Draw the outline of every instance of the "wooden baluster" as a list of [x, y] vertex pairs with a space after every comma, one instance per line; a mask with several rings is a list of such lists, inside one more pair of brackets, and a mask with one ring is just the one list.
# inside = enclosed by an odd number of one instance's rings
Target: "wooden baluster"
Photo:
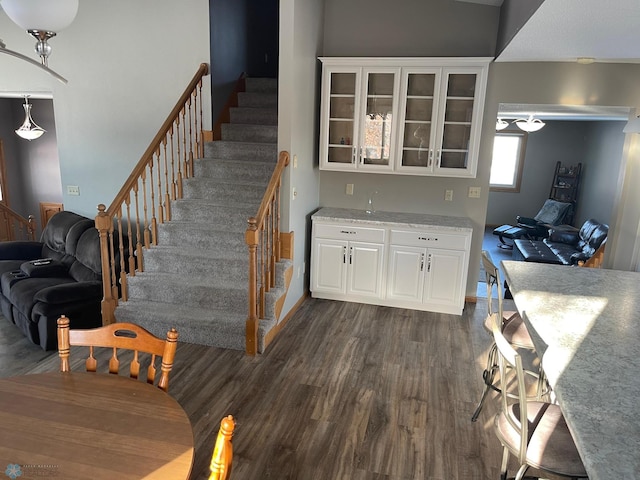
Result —
[[128, 248], [128, 264], [129, 272], [134, 272], [135, 275], [135, 260], [133, 244], [133, 240], [132, 221], [131, 217], [130, 208], [131, 201], [130, 196], [125, 199], [126, 206], [127, 224]]
[[272, 238], [271, 249], [270, 253], [271, 265], [271, 282], [272, 288], [276, 283], [276, 253], [275, 255], [277, 241], [276, 232], [275, 200], [275, 197], [273, 197], [271, 205], [271, 218]]
[[[117, 241], [119, 256], [119, 267], [121, 291], [122, 299], [126, 302], [128, 298], [127, 283], [126, 266], [124, 246], [124, 237], [122, 223], [122, 209], [121, 207], [117, 217], [118, 232]], [[117, 284], [114, 284], [115, 291], [114, 295], [117, 300], [118, 298], [118, 288]], [[113, 233], [112, 236], [112, 247], [115, 256], [115, 245], [113, 245]], [[114, 278], [115, 276], [115, 268], [116, 262], [114, 257], [113, 261], [114, 267]]]
[[266, 265], [265, 271], [265, 275], [263, 279], [263, 284], [266, 292], [270, 291], [272, 285], [271, 280], [271, 255], [270, 255], [272, 239], [271, 235], [272, 231], [270, 224], [271, 214], [270, 208], [271, 208], [270, 202], [266, 212], [266, 215], [263, 226], [265, 232], [264, 251], [264, 257]]
[[171, 218], [171, 200], [170, 189], [169, 191], [171, 185], [169, 181], [169, 172], [167, 152], [167, 141], [166, 136], [163, 140], [164, 171], [165, 189], [165, 220], [170, 222]]
[[178, 198], [183, 198], [183, 180], [185, 174], [186, 176], [186, 170], [183, 174], [183, 163], [181, 154], [180, 141], [181, 136], [180, 135], [180, 115], [176, 119], [175, 124], [177, 137], [176, 140], [176, 156], [178, 164]]
[[34, 215], [29, 215], [28, 218], [28, 239], [32, 241], [35, 241], [35, 234], [36, 230], [35, 219]]
[[115, 308], [115, 301], [112, 294], [111, 285], [110, 267], [109, 262], [109, 250], [108, 233], [112, 226], [111, 218], [105, 213], [106, 208], [103, 203], [98, 206], [98, 214], [95, 219], [95, 226], [99, 233], [100, 242], [102, 278], [103, 284], [103, 299], [101, 303], [101, 309], [103, 326], [115, 322], [114, 312]]
[[249, 282], [248, 305], [248, 317], [246, 321], [246, 353], [252, 355], [257, 354], [257, 334], [258, 330], [257, 301], [257, 293], [256, 289], [257, 279], [257, 257], [258, 233], [255, 216], [248, 219], [248, 227], [245, 234], [245, 242], [248, 246], [249, 262]]
[[176, 176], [175, 155], [174, 149], [173, 132], [174, 126], [173, 124], [169, 133], [170, 137], [169, 146], [171, 154], [171, 161], [170, 159], [171, 167], [171, 200], [175, 201], [177, 197], [177, 180]]
[[143, 189], [143, 193], [142, 197], [143, 201], [144, 225], [144, 245], [146, 249], [150, 248], [150, 233], [148, 215], [147, 195], [146, 182], [146, 168], [142, 173], [141, 177]]
[[192, 109], [192, 97], [189, 97], [187, 104], [188, 105], [189, 125], [189, 161], [191, 176], [193, 176], [194, 163], [193, 140], [193, 132]]
[[136, 246], [135, 250], [136, 254], [136, 258], [138, 263], [137, 268], [135, 268], [129, 272], [134, 277], [137, 271], [144, 272], [143, 260], [142, 243], [142, 238], [140, 226], [141, 219], [139, 211], [139, 187], [137, 181], [133, 188], [134, 194], [135, 205], [136, 219]]
[[153, 170], [154, 166], [153, 155], [149, 164], [149, 174], [150, 180], [149, 182], [150, 186], [151, 208], [151, 245], [157, 245], [156, 230], [157, 226], [156, 211], [155, 194], [153, 180]]
[[266, 265], [265, 248], [264, 227], [264, 223], [262, 223], [259, 229], [259, 234], [260, 252], [260, 259], [262, 274], [260, 279], [261, 283], [259, 287], [259, 309], [258, 318], [265, 318], [265, 297], [266, 287], [265, 283], [267, 273], [265, 263]]
[[204, 140], [203, 133], [204, 129], [203, 124], [203, 113], [202, 84], [202, 80], [200, 80], [197, 87], [199, 103], [199, 119], [200, 117], [199, 128], [200, 137], [199, 146], [199, 150], [198, 152], [199, 158], [204, 158]]
[[160, 224], [164, 223], [164, 213], [163, 202], [162, 195], [163, 197], [162, 189], [161, 170], [162, 164], [160, 156], [160, 148], [159, 146], [152, 158], [155, 158], [157, 167], [156, 169], [157, 175], [157, 192], [158, 200], [157, 207], [158, 221]]
[[281, 176], [277, 184], [275, 195], [276, 199], [276, 246], [275, 250], [276, 254], [276, 260], [278, 263], [281, 259], [281, 249], [282, 247], [280, 235], [280, 231], [279, 227], [281, 218], [280, 217], [280, 203], [281, 181]]
[[188, 159], [188, 156], [186, 140], [186, 105], [182, 110], [181, 115], [182, 113], [182, 129], [183, 155], [185, 178], [190, 178], [193, 176], [193, 172], [191, 171], [190, 166]]

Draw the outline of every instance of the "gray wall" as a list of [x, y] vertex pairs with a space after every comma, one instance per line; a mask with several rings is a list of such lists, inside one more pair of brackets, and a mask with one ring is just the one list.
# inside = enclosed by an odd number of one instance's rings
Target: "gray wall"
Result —
[[42, 202], [62, 203], [62, 194], [53, 104], [51, 99], [29, 99], [32, 105], [32, 117], [35, 123], [48, 131], [38, 139], [30, 141], [19, 138], [14, 131], [24, 122], [24, 100], [15, 98], [1, 98], [0, 103], [1, 118], [0, 123], [0, 137], [4, 142], [5, 156], [10, 204], [11, 208], [25, 217], [31, 214], [35, 216], [38, 227], [41, 223], [39, 205]]
[[[318, 207], [318, 166], [319, 64], [317, 57], [321, 55], [323, 15], [322, 2], [314, 0], [280, 0], [279, 105], [278, 149], [290, 151], [292, 162], [285, 173], [282, 189], [282, 231], [295, 231], [293, 279], [284, 306], [283, 315], [289, 311], [308, 289], [309, 258], [310, 246], [310, 216]], [[292, 190], [295, 186], [298, 196], [292, 200]]]
[[624, 173], [622, 169], [623, 150], [625, 137], [623, 130], [626, 122], [612, 121], [601, 122], [591, 122], [587, 125], [586, 148], [584, 160], [585, 173], [582, 183], [579, 203], [576, 216], [576, 225], [581, 225], [585, 220], [592, 218], [608, 224], [612, 222], [616, 198], [620, 189], [620, 175]]
[[[66, 209], [94, 217], [98, 203], [110, 203], [136, 164], [201, 63], [209, 61], [209, 5], [207, 0], [184, 0], [180, 2], [111, 0], [82, 0], [75, 22], [51, 41], [53, 51], [48, 65], [70, 81], [66, 86], [35, 67], [7, 55], [0, 55], [0, 92], [47, 93], [53, 96], [64, 205]], [[0, 18], [0, 31], [8, 48], [35, 57], [32, 38], [2, 14]], [[204, 83], [205, 128], [211, 129], [209, 85]], [[104, 39], [96, 39], [96, 24], [114, 33]], [[65, 185], [79, 185], [81, 196], [67, 196]]]

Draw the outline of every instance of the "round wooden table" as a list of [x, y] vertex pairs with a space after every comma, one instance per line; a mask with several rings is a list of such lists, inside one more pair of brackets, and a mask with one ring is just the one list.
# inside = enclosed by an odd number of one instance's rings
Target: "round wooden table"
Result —
[[107, 374], [51, 372], [0, 379], [0, 477], [23, 479], [49, 477], [68, 480], [131, 479], [188, 479], [191, 470], [194, 452], [193, 431], [187, 415], [175, 399], [157, 387], [121, 376]]

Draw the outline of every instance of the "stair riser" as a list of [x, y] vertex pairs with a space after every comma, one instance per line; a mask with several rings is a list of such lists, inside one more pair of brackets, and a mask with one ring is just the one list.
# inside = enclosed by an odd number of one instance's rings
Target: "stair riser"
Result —
[[216, 182], [215, 179], [199, 178], [194, 178], [185, 183], [184, 192], [184, 198], [191, 199], [207, 199], [215, 203], [234, 205], [242, 203], [259, 205], [264, 195], [265, 187], [228, 184]]
[[228, 231], [246, 231], [248, 218], [254, 216], [257, 212], [255, 208], [247, 209], [235, 209], [208, 204], [188, 202], [190, 203], [181, 202], [175, 204], [172, 208], [172, 218], [177, 221], [186, 222], [199, 222], [206, 221], [218, 229]]
[[230, 109], [230, 117], [231, 123], [243, 124], [266, 125], [278, 125], [278, 115], [276, 110], [271, 109], [235, 107]]
[[157, 272], [181, 274], [204, 278], [209, 277], [214, 277], [218, 280], [227, 278], [234, 281], [248, 281], [248, 254], [245, 258], [239, 259], [213, 258], [195, 258], [192, 256], [176, 254], [174, 250], [168, 251], [161, 249], [152, 249], [145, 252], [144, 258], [145, 272], [150, 273]]
[[240, 92], [238, 95], [238, 106], [241, 107], [276, 108], [278, 104], [277, 93], [249, 92]]
[[249, 77], [245, 79], [245, 90], [248, 92], [278, 93], [278, 84], [277, 79], [265, 78], [255, 78]]
[[222, 124], [222, 141], [228, 141], [270, 143], [277, 143], [277, 125], [270, 126], [261, 125], [227, 124]]
[[217, 162], [214, 160], [200, 160], [195, 163], [194, 169], [197, 177], [208, 178], [212, 178], [222, 182], [226, 181], [235, 182], [263, 183], [267, 185], [271, 177], [275, 167], [274, 163], [267, 163], [259, 164], [257, 163], [243, 164], [243, 162]]
[[205, 144], [204, 153], [206, 158], [241, 160], [277, 162], [277, 145], [273, 144], [232, 142], [218, 141], [216, 142], [209, 142]]
[[190, 248], [198, 247], [204, 251], [213, 249], [217, 249], [223, 251], [235, 256], [242, 255], [248, 255], [248, 249], [244, 241], [244, 232], [227, 232], [217, 231], [210, 235], [194, 235], [194, 230], [185, 229], [183, 225], [173, 225], [169, 222], [158, 226], [158, 243], [163, 246], [180, 246]]
[[199, 285], [187, 285], [173, 283], [169, 285], [161, 285], [153, 278], [153, 274], [143, 277], [137, 276], [129, 279], [129, 298], [134, 299], [173, 304], [179, 309], [179, 305], [187, 305], [199, 308], [238, 311], [244, 311], [247, 307], [248, 295], [246, 289], [219, 288], [207, 287]]

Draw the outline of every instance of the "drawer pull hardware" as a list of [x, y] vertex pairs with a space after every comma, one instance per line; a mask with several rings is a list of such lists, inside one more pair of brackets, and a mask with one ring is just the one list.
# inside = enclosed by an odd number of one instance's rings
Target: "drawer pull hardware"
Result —
[[354, 231], [341, 230], [340, 233], [353, 235], [358, 234], [356, 233], [358, 232]]
[[436, 237], [418, 237], [418, 240], [431, 241], [438, 241], [438, 238]]

